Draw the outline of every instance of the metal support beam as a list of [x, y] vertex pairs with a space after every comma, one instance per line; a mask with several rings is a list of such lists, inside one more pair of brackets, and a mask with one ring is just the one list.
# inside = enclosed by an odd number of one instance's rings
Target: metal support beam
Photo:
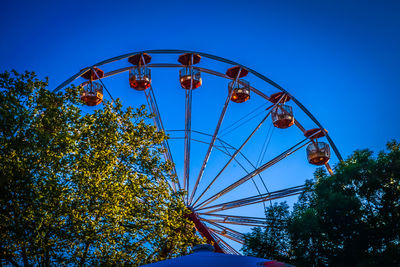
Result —
[[[207, 152], [202, 164], [201, 168], [194, 187], [190, 198], [189, 203], [190, 204], [193, 199], [199, 183], [204, 173], [204, 171], [208, 161], [215, 142], [217, 138], [218, 133], [223, 120], [230, 101], [233, 90], [230, 90], [226, 99], [220, 116], [216, 127], [211, 141]], [[236, 77], [233, 84], [232, 88], [234, 88], [234, 85], [238, 82], [240, 75], [242, 69], [240, 68]]]
[[231, 253], [229, 254], [239, 255], [241, 254], [229, 245], [229, 244], [219, 237], [214, 233], [212, 233], [214, 238], [216, 239], [218, 243], [224, 250], [225, 251]]
[[194, 207], [201, 198], [209, 189], [216, 180], [223, 172], [237, 155], [240, 153], [243, 148], [254, 135], [257, 131], [259, 129], [269, 116], [273, 110], [282, 100], [285, 96], [285, 94], [284, 93], [274, 105], [268, 107], [266, 110], [269, 110], [267, 114], [261, 121], [247, 138], [242, 144], [235, 152], [224, 166], [216, 176], [210, 183], [207, 187], [201, 194], [194, 203], [193, 205]]
[[209, 198], [196, 206], [194, 208], [199, 209], [203, 207], [227, 193], [239, 186], [260, 173], [264, 171], [275, 164], [288, 156], [306, 145], [310, 142], [307, 138], [301, 141], [287, 150], [266, 163], [249, 174], [240, 179]]
[[216, 229], [209, 227], [208, 228], [209, 230], [220, 235], [225, 237], [231, 240], [241, 244], [243, 245], [244, 244], [244, 240], [241, 240], [234, 237], [230, 235], [225, 231]]
[[297, 195], [303, 192], [305, 188], [305, 184], [300, 186], [298, 186], [285, 189], [272, 192], [266, 194], [258, 195], [237, 200], [227, 202], [207, 207], [199, 208], [195, 211], [205, 210], [209, 210], [201, 213], [204, 214], [211, 215], [215, 212], [236, 208], [244, 206], [256, 204], [276, 199]]
[[203, 221], [218, 228], [218, 229], [223, 230], [229, 233], [229, 234], [237, 239], [245, 241], [244, 240], [244, 234], [241, 233], [226, 226], [221, 225], [217, 223], [209, 221], [206, 219], [202, 218]]
[[187, 198], [186, 203], [188, 203], [189, 188], [190, 168], [190, 158], [191, 136], [191, 121], [192, 103], [193, 81], [193, 54], [191, 54], [190, 65], [189, 63], [191, 77], [190, 82], [190, 89], [185, 91], [185, 131], [184, 154], [184, 187], [187, 193], [185, 198]]
[[221, 223], [228, 224], [244, 226], [259, 227], [267, 227], [266, 222], [262, 223], [252, 223], [240, 222], [225, 221], [221, 219], [209, 219], [208, 221], [217, 223]]
[[[184, 184], [184, 188], [186, 191], [188, 195], [189, 193], [189, 185], [190, 163], [190, 156], [191, 134], [191, 120], [192, 98], [192, 91], [191, 89], [189, 90], [185, 90], [185, 127], [184, 148], [184, 175], [183, 180]], [[192, 88], [192, 83], [191, 86]]]
[[267, 222], [265, 218], [256, 217], [240, 216], [234, 215], [214, 214], [200, 213], [196, 213], [199, 215], [204, 215], [212, 217], [218, 217], [216, 218], [210, 218], [207, 220], [217, 223], [227, 223], [243, 225], [248, 225], [250, 224], [256, 226], [264, 226], [268, 223]]
[[219, 176], [223, 173], [228, 166], [235, 158], [241, 151], [243, 148], [254, 135], [257, 131], [270, 115], [271, 111], [270, 110], [267, 114], [255, 128], [252, 132], [246, 139], [242, 144], [234, 153], [230, 158], [228, 161], [215, 177], [213, 179], [206, 188], [200, 195], [197, 199], [193, 204], [194, 207], [201, 198], [210, 188], [214, 183]]
[[[152, 86], [147, 90], [145, 90], [145, 94], [150, 110], [154, 115], [153, 120], [156, 127], [158, 131], [162, 131], [165, 132], [161, 117], [156, 100]], [[165, 159], [173, 163], [174, 163], [170, 147], [168, 141], [169, 140], [164, 140], [163, 145], [165, 151], [164, 155]], [[177, 174], [175, 166], [175, 164], [172, 171], [172, 174], [176, 180], [177, 181], [171, 180], [172, 186], [174, 191], [176, 191], [176, 185], [178, 185], [179, 191], [181, 188], [180, 183], [178, 177], [177, 179]]]
[[206, 239], [208, 243], [213, 245], [215, 249], [215, 251], [221, 253], [225, 253], [211, 234], [208, 229], [200, 220], [194, 212], [193, 210], [190, 214], [186, 215], [186, 217], [194, 223], [196, 229], [200, 234], [202, 237], [206, 238]]

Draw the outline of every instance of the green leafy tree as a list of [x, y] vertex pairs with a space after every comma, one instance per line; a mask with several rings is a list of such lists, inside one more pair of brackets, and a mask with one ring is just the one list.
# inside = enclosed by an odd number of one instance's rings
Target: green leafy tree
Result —
[[[297, 255], [306, 266], [317, 262], [332, 266], [396, 266], [400, 264], [400, 155], [399, 144], [394, 141], [387, 144], [388, 152], [380, 152], [376, 158], [371, 151], [367, 150], [356, 151], [351, 157], [337, 166], [334, 175], [330, 176], [320, 170], [315, 176], [317, 180], [309, 200], [296, 210], [291, 225], [292, 241]], [[299, 257], [304, 250], [313, 245], [313, 255], [309, 257]]]
[[[375, 157], [371, 151], [367, 150], [355, 151], [353, 155], [336, 166], [334, 175], [331, 176], [321, 169], [317, 170], [315, 174], [315, 181], [307, 181], [307, 188], [294, 206], [286, 228], [280, 228], [284, 234], [288, 230], [287, 248], [295, 266], [400, 266], [400, 144], [393, 141], [387, 144], [388, 152], [381, 152]], [[265, 253], [273, 248], [266, 248], [258, 244], [263, 244], [263, 239], [270, 229], [258, 235], [255, 231], [251, 235], [255, 236], [252, 247], [257, 248], [256, 253]], [[275, 250], [279, 251], [280, 247], [276, 245]], [[272, 255], [270, 252], [264, 255]]]
[[67, 88], [64, 93], [54, 93], [46, 90], [47, 81], [39, 81], [33, 73], [19, 74], [15, 72], [0, 73], [0, 263], [17, 266], [24, 265], [140, 265], [187, 253], [189, 246], [199, 241], [192, 231], [192, 226], [183, 216], [187, 211], [182, 201], [182, 193], [173, 193], [167, 181], [175, 177], [170, 177], [171, 163], [163, 161], [160, 156], [163, 151], [161, 144], [166, 138], [165, 134], [145, 122], [150, 116], [143, 107], [135, 110], [130, 107], [124, 109], [118, 100], [114, 103], [105, 102], [104, 107], [87, 114], [82, 113], [78, 87]]

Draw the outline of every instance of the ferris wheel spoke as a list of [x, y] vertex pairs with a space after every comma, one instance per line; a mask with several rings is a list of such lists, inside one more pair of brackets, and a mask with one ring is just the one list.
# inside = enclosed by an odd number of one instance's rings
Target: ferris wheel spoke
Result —
[[228, 166], [236, 157], [241, 151], [243, 148], [254, 135], [261, 126], [266, 120], [269, 116], [271, 112], [271, 109], [267, 114], [261, 121], [247, 138], [242, 144], [234, 153], [230, 158], [228, 161], [224, 166], [219, 172], [208, 185], [206, 188], [200, 195], [194, 203], [193, 205], [196, 205], [197, 203], [204, 195], [210, 188], [221, 174], [223, 173]]
[[[222, 146], [214, 145], [214, 148], [220, 151], [229, 156], [231, 155], [227, 152], [221, 149], [225, 148]], [[201, 140], [195, 139], [192, 138], [192, 141], [197, 141], [195, 142], [203, 143], [208, 145], [210, 143]]]
[[192, 107], [192, 103], [193, 81], [193, 66], [194, 54], [191, 54], [190, 63], [189, 62], [190, 68], [190, 88], [187, 90], [185, 90], [185, 127], [184, 150], [184, 188], [186, 191], [186, 197], [188, 202], [189, 191], [190, 161], [191, 135], [191, 125]]
[[197, 209], [201, 208], [214, 201], [223, 195], [224, 195], [244, 183], [258, 174], [264, 171], [280, 161], [295, 152], [311, 142], [308, 138], [306, 138], [296, 144], [271, 160], [261, 166], [232, 184], [222, 190], [201, 203], [194, 207]]
[[[266, 192], [269, 193], [269, 191], [260, 173], [256, 176], [258, 176]], [[255, 170], [257, 167], [241, 152], [240, 153], [240, 154]], [[243, 165], [235, 158], [235, 162], [247, 173], [245, 174], [249, 174], [249, 173]], [[261, 194], [261, 193], [256, 183], [253, 178], [251, 179], [256, 189], [260, 196]], [[224, 143], [229, 146], [231, 147], [229, 148], [236, 149], [233, 147], [221, 140], [219, 140], [222, 145], [227, 149]], [[264, 207], [265, 209], [265, 204]], [[230, 154], [229, 156], [231, 156]]]
[[[184, 183], [184, 188], [186, 191], [188, 195], [189, 193], [189, 184], [190, 162], [190, 156], [191, 134], [191, 120], [192, 98], [192, 89], [190, 89], [185, 91], [185, 127], [184, 148], [184, 175], [183, 179]], [[191, 88], [192, 86], [192, 80], [194, 79], [191, 79]]]
[[261, 226], [265, 226], [267, 223], [265, 218], [256, 217], [240, 216], [234, 215], [214, 214], [200, 213], [196, 213], [199, 215], [205, 215], [211, 217], [218, 217], [216, 218], [210, 218], [206, 219], [208, 220], [215, 223], [219, 223], [236, 224], [240, 225]]
[[[225, 116], [228, 105], [231, 99], [231, 96], [233, 92], [231, 89], [226, 99], [220, 116], [216, 127], [210, 143], [205, 157], [202, 164], [200, 171], [195, 183], [192, 193], [190, 197], [189, 204], [192, 202], [194, 196], [197, 189], [199, 183], [204, 173], [204, 171], [208, 161], [218, 134], [220, 127]], [[237, 83], [239, 79], [242, 68], [240, 68], [237, 74], [233, 84]]]
[[212, 234], [215, 239], [218, 243], [225, 251], [230, 253], [231, 254], [240, 255], [240, 253], [232, 247], [225, 241], [218, 236], [215, 232], [212, 232]]
[[[217, 138], [221, 145], [224, 150], [221, 149], [220, 146], [214, 145], [215, 148], [223, 153], [228, 156], [231, 157], [232, 155], [229, 151], [228, 147], [232, 149], [236, 149], [235, 148], [221, 140], [222, 139]], [[254, 168], [257, 168], [252, 163], [245, 155], [240, 152], [241, 156]], [[238, 161], [235, 157], [235, 161], [247, 174], [249, 173], [246, 168], [242, 165], [240, 161]], [[261, 192], [253, 178], [251, 179], [259, 195], [261, 195]], [[259, 177], [267, 193], [268, 192], [269, 192], [260, 174], [258, 174]], [[209, 143], [201, 141], [194, 139], [191, 140], [196, 141], [208, 144]], [[263, 203], [264, 207], [265, 210], [265, 203]]]
[[[214, 145], [214, 148], [226, 155], [230, 157], [231, 155], [227, 150], [226, 152], [226, 147], [222, 146]], [[204, 141], [193, 138], [191, 140], [195, 142], [201, 143], [209, 145], [209, 142]], [[174, 139], [184, 139], [184, 137], [171, 137], [173, 138], [169, 138], [173, 140]], [[192, 132], [196, 132], [194, 131], [192, 130]]]
[[[150, 110], [155, 116], [153, 117], [153, 121], [158, 131], [162, 131], [165, 132], [160, 113], [158, 107], [157, 103], [152, 86], [151, 85], [149, 89], [144, 91]], [[163, 145], [165, 151], [164, 154], [164, 158], [169, 161], [173, 163], [174, 163], [171, 151], [168, 140], [164, 140]], [[172, 174], [175, 178], [171, 180], [172, 186], [174, 191], [176, 192], [176, 187], [177, 185], [180, 191], [181, 188], [180, 183], [178, 177], [177, 179], [177, 174], [175, 166], [175, 164], [173, 164]]]
[[230, 235], [225, 231], [212, 228], [213, 227], [209, 227], [209, 229], [210, 231], [225, 237], [226, 238], [230, 239], [230, 240], [234, 241], [243, 245], [244, 244], [244, 240], [237, 239], [237, 238]]
[[226, 221], [219, 219], [210, 219], [209, 221], [217, 223], [221, 223], [228, 224], [244, 226], [259, 227], [267, 227], [265, 220], [263, 223], [254, 223], [240, 222], [236, 222]]
[[[236, 121], [220, 131], [220, 138], [228, 134], [232, 131], [239, 127], [240, 127], [247, 123], [258, 116], [262, 113], [265, 112], [265, 109], [264, 109], [260, 111], [261, 107], [265, 107], [265, 103], [264, 103], [262, 104], [253, 110]], [[257, 112], [254, 116], [250, 117], [254, 112]]]
[[[244, 170], [246, 174], [250, 174], [249, 173], [245, 167], [235, 158], [235, 162]], [[261, 195], [261, 192], [253, 178], [251, 179], [259, 195]], [[267, 192], [268, 192], [268, 190], [263, 180], [262, 179], [260, 174], [258, 174], [258, 175], [264, 186]], [[227, 153], [230, 157], [232, 156], [229, 152], [225, 145], [220, 141], [220, 142], [224, 147]], [[245, 157], [245, 158], [253, 167], [253, 164]], [[264, 203], [263, 202], [264, 208], [264, 209], [266, 208]]]
[[[225, 146], [222, 144], [221, 146], [215, 145], [214, 144], [214, 148], [226, 155], [230, 157], [231, 157], [231, 155]], [[194, 141], [196, 141], [202, 143], [208, 144], [210, 143], [202, 141], [195, 139], [191, 139]]]
[[210, 221], [206, 219], [202, 218], [203, 221], [218, 228], [219, 229], [225, 231], [231, 236], [239, 240], [243, 240], [244, 242], [244, 234], [241, 233], [226, 226]]
[[[229, 150], [222, 140], [218, 139], [217, 139], [221, 144], [221, 145], [224, 150], [221, 149], [220, 146], [214, 145], [215, 148], [219, 151], [230, 157], [233, 155], [230, 152], [229, 154]], [[249, 173], [247, 170], [240, 161], [238, 161], [235, 157], [235, 161], [247, 174]], [[256, 189], [260, 196], [261, 194], [261, 192], [256, 183], [254, 180], [255, 179], [251, 179]], [[258, 175], [261, 181], [264, 186], [266, 191], [269, 192], [260, 174]], [[245, 160], [253, 166], [254, 169], [256, 167], [241, 153], [240, 153], [245, 159]], [[194, 139], [191, 140], [195, 141], [200, 142], [208, 144], [209, 143], [201, 141]], [[265, 205], [263, 202], [264, 206], [264, 210], [265, 209]]]
[[306, 185], [302, 185], [298, 186], [285, 189], [272, 192], [266, 194], [258, 195], [241, 199], [227, 202], [207, 207], [196, 209], [196, 211], [207, 210], [207, 211], [202, 212], [203, 214], [212, 215], [212, 213], [241, 207], [261, 203], [267, 201], [283, 198], [300, 194], [304, 191]]
[[302, 126], [298, 120], [294, 119], [294, 123], [304, 134], [306, 132], [305, 128]]
[[[237, 149], [228, 143], [219, 138], [216, 139], [220, 142], [221, 146], [214, 145], [215, 148], [219, 151], [230, 157], [233, 156], [231, 155], [233, 154], [229, 153], [229, 149], [236, 151]], [[241, 151], [240, 153], [241, 157], [255, 169], [257, 168]], [[261, 182], [265, 189], [265, 191], [269, 193], [269, 191], [263, 179], [260, 174], [256, 175], [258, 176]], [[247, 173], [245, 174], [249, 174], [249, 173], [243, 165], [235, 157], [235, 162]], [[210, 136], [212, 135], [208, 134], [194, 130], [191, 131], [202, 135]], [[254, 180], [253, 178], [252, 180], [260, 196], [260, 194], [261, 194], [259, 189]], [[202, 140], [193, 139], [191, 140], [196, 141], [202, 143], [209, 144], [208, 142], [200, 141]], [[179, 132], [184, 130], [168, 130], [174, 132]], [[181, 137], [177, 138], [175, 139], [184, 139]], [[220, 149], [223, 148], [224, 150]], [[170, 138], [173, 139], [175, 138]]]
[[[211, 231], [210, 230], [210, 234], [215, 242], [224, 254], [232, 254], [233, 252], [229, 250], [229, 249], [225, 244], [221, 242], [221, 240], [215, 232]], [[215, 247], [215, 244], [214, 245]]]

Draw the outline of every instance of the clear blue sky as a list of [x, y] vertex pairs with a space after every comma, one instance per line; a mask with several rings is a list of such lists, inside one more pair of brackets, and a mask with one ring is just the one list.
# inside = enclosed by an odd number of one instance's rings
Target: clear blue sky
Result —
[[[398, 80], [400, 71], [400, 1], [309, 1], [284, 0], [280, 1], [62, 1], [15, 1], [5, 0], [0, 10], [0, 50], [0, 70], [14, 69], [35, 71], [41, 77], [50, 76], [50, 87], [54, 87], [84, 67], [121, 54], [148, 49], [184, 49], [204, 52], [231, 59], [254, 69], [280, 84], [304, 104], [327, 129], [345, 159], [354, 149], [367, 148], [377, 151], [383, 149], [387, 141], [400, 137], [399, 109], [400, 84]], [[294, 170], [308, 164], [291, 161]], [[300, 181], [311, 177], [299, 177]], [[202, 112], [200, 107], [193, 112]], [[304, 171], [310, 174], [311, 168]]]
[[286, 88], [294, 95], [327, 127], [343, 154], [347, 155], [355, 149], [368, 147], [377, 150], [382, 149], [387, 140], [400, 137], [400, 126], [398, 122], [400, 86], [398, 80], [400, 68], [400, 1], [195, 1], [15, 1], [5, 0], [0, 11], [0, 33], [2, 37], [0, 44], [0, 69], [34, 70], [42, 77], [50, 76], [50, 85], [55, 86], [81, 68], [107, 58], [128, 52], [147, 49], [172, 48], [203, 51], [238, 61], [266, 75]]

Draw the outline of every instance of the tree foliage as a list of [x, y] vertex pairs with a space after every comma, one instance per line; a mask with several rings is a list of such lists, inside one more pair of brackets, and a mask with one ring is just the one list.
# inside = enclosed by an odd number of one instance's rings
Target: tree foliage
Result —
[[182, 194], [172, 192], [167, 181], [170, 177], [171, 163], [163, 161], [160, 156], [163, 151], [161, 145], [166, 135], [145, 122], [150, 116], [143, 107], [135, 110], [130, 107], [124, 109], [118, 100], [114, 103], [105, 102], [104, 107], [89, 113], [84, 114], [79, 98], [79, 88], [71, 87], [63, 93], [54, 93], [47, 90], [47, 82], [38, 80], [33, 73], [19, 74], [15, 72], [0, 73], [0, 254], [1, 262], [17, 266], [22, 265], [138, 265], [160, 260], [187, 252], [187, 247], [198, 241], [183, 214], [187, 211], [182, 201]]
[[[330, 176], [320, 168], [315, 174], [315, 181], [308, 181], [308, 189], [301, 195], [292, 212], [285, 215], [289, 217], [288, 228], [282, 228], [283, 232], [289, 231], [288, 245], [287, 250], [291, 251], [290, 257], [293, 263], [300, 266], [398, 266], [400, 262], [400, 144], [392, 140], [387, 146], [388, 152], [380, 152], [376, 158], [370, 150], [357, 150], [347, 160], [340, 163], [336, 166], [334, 175]], [[263, 243], [262, 239], [256, 237], [252, 242]], [[250, 236], [258, 232], [254, 231]], [[268, 248], [273, 250], [278, 248]]]

